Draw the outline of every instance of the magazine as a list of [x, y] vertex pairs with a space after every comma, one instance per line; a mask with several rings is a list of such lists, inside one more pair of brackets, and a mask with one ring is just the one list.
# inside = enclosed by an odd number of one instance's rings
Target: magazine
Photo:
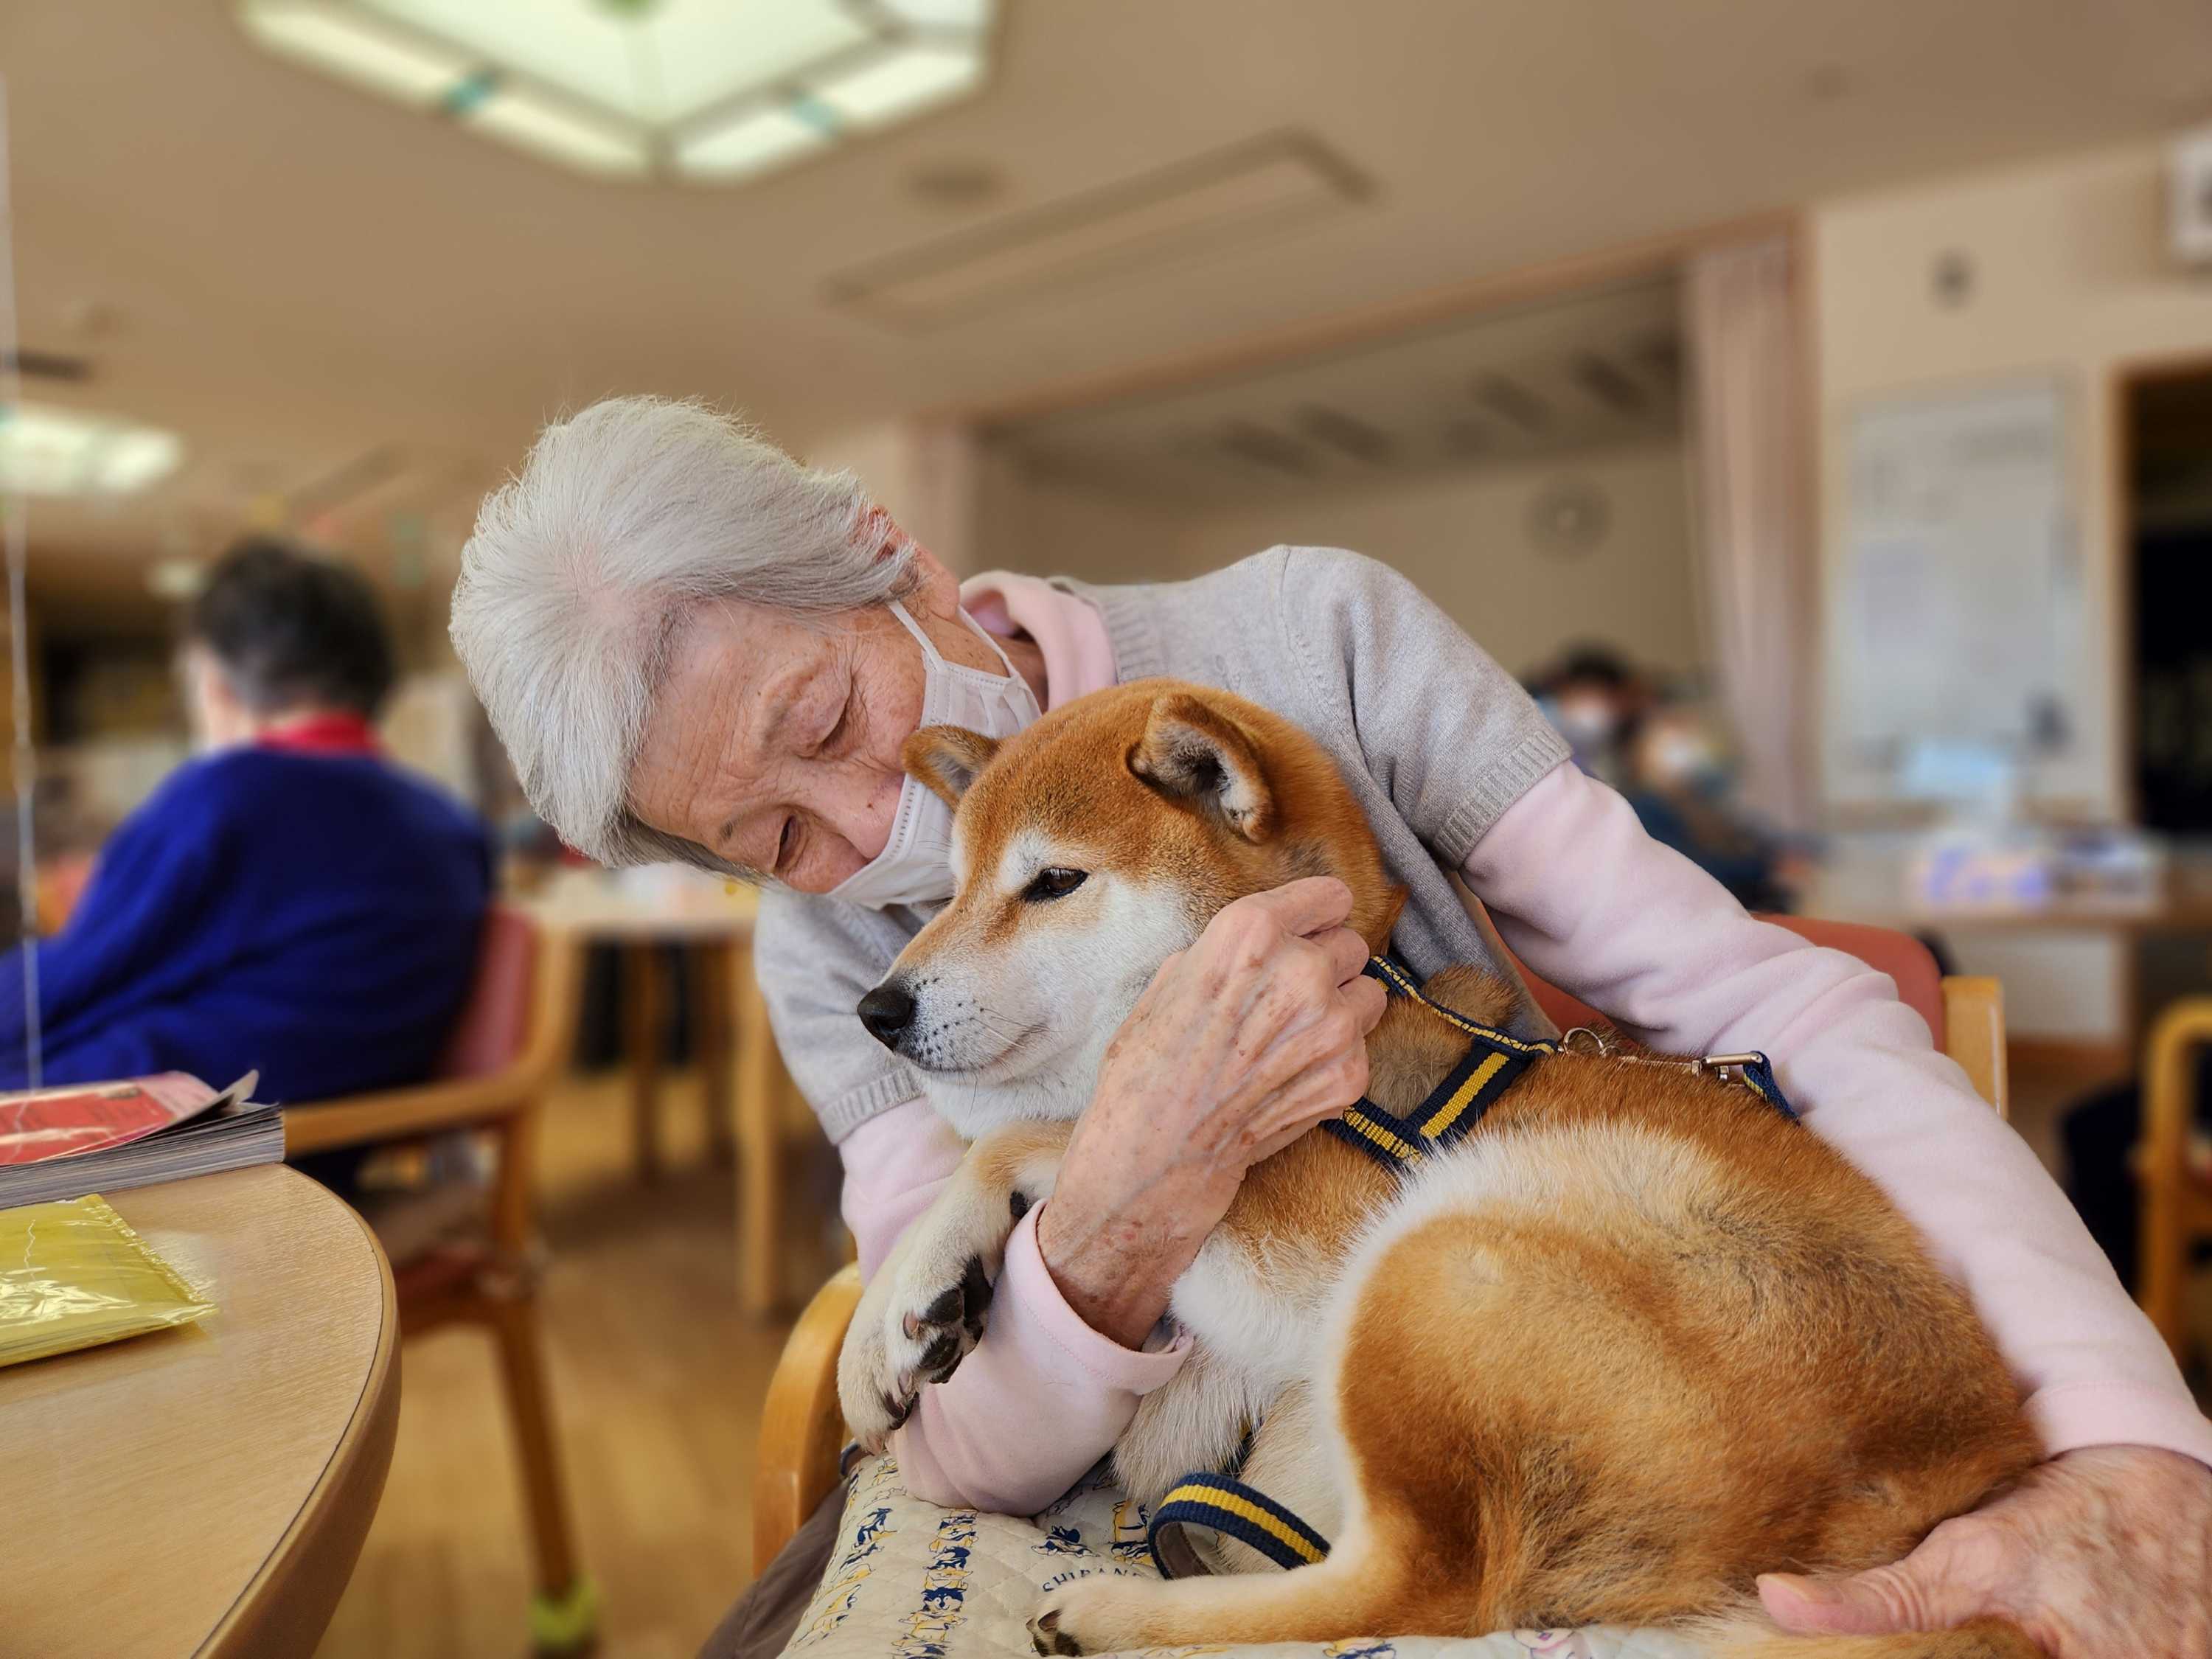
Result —
[[283, 1117], [277, 1109], [250, 1102], [258, 1074], [249, 1073], [220, 1091], [184, 1073], [170, 1073], [140, 1079], [0, 1094], [0, 1207], [60, 1200], [282, 1159], [283, 1150]]

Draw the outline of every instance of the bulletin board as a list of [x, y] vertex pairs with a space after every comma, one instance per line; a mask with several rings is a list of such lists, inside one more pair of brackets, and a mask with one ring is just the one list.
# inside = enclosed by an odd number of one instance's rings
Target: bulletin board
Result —
[[2068, 388], [2056, 378], [1866, 403], [1850, 415], [1842, 461], [1840, 556], [1830, 591], [1830, 731], [1847, 797], [1893, 799], [1911, 793], [1903, 780], [1916, 744], [1983, 744], [2015, 759], [2031, 793], [2067, 793], [2095, 697], [2075, 489], [2075, 460]]

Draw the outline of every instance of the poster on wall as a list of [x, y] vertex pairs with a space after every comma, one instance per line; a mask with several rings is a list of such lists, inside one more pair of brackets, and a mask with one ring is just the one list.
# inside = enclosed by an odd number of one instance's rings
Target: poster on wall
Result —
[[2055, 380], [1870, 403], [1853, 412], [1845, 434], [1840, 556], [1830, 617], [1832, 731], [1847, 798], [1899, 799], [1972, 793], [1993, 777], [2027, 797], [2073, 793], [2094, 688], [2086, 683], [2088, 623], [2073, 497], [2067, 395]]

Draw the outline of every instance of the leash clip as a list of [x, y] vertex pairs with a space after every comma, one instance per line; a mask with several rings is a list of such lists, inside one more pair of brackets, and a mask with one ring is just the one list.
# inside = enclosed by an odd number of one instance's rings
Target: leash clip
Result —
[[1559, 1041], [1560, 1053], [1570, 1054], [1577, 1053], [1576, 1038], [1586, 1039], [1589, 1046], [1589, 1052], [1599, 1057], [1608, 1057], [1613, 1052], [1612, 1046], [1603, 1033], [1593, 1028], [1575, 1027], [1564, 1033]]
[[1700, 1072], [1711, 1070], [1723, 1082], [1734, 1082], [1741, 1079], [1730, 1077], [1731, 1071], [1741, 1073], [1747, 1067], [1765, 1063], [1765, 1056], [1757, 1053], [1707, 1054], [1692, 1062], [1692, 1069]]

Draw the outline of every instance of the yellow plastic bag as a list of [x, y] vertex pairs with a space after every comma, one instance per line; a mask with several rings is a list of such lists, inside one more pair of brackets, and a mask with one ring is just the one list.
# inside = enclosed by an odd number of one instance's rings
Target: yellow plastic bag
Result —
[[70, 1200], [0, 1210], [0, 1365], [39, 1358], [198, 1320], [215, 1310], [97, 1194]]

